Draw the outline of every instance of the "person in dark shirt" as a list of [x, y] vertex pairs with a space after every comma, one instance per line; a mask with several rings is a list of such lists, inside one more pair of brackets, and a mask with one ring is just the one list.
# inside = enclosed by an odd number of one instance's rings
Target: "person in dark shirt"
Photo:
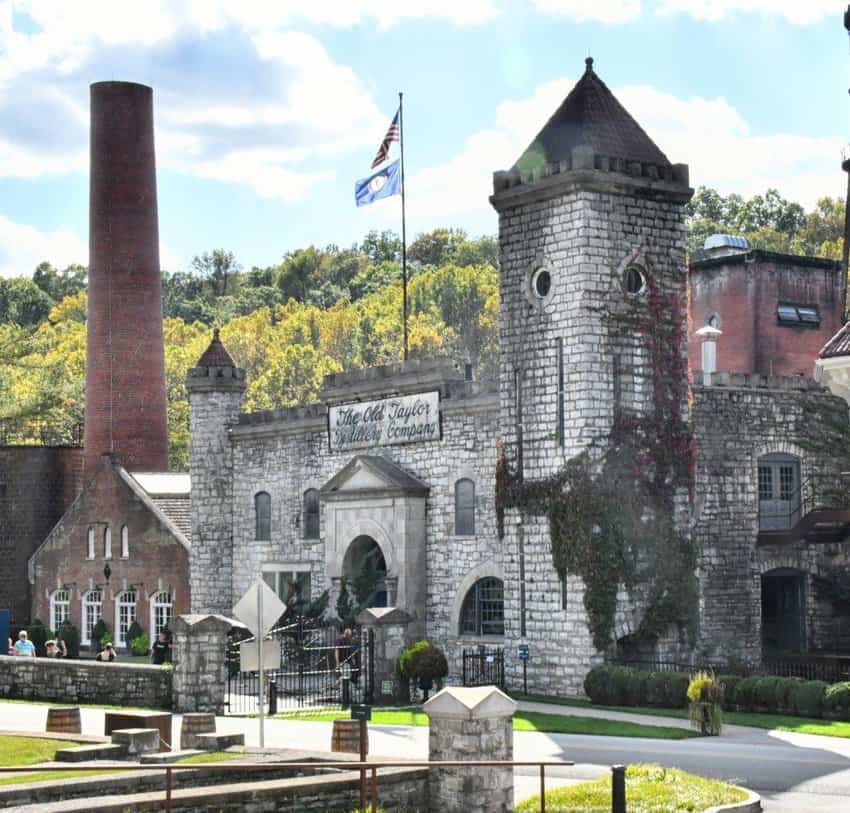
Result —
[[108, 643], [97, 655], [95, 659], [96, 661], [111, 662], [116, 659], [116, 654], [112, 644]]
[[161, 665], [166, 662], [170, 662], [171, 656], [171, 649], [164, 632], [159, 632], [156, 640], [151, 648], [151, 663], [155, 665]]

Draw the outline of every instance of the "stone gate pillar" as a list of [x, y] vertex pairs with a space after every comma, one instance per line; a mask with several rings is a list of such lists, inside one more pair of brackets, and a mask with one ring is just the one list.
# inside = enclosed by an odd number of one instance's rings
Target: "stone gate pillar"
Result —
[[379, 705], [392, 703], [395, 699], [409, 700], [407, 693], [407, 682], [401, 685], [396, 672], [396, 665], [401, 654], [409, 643], [409, 628], [412, 618], [407, 612], [393, 607], [373, 607], [362, 611], [356, 618], [358, 624], [373, 631], [374, 643], [374, 703]]
[[244, 626], [221, 615], [191, 614], [178, 616], [171, 625], [173, 635], [172, 658], [174, 663], [173, 686], [173, 707], [176, 712], [211, 712], [219, 715], [224, 713], [226, 685], [226, 654], [228, 642], [228, 632], [235, 626]]
[[[512, 720], [517, 704], [494, 686], [477, 687], [451, 687], [444, 689], [426, 702], [423, 708], [430, 718], [429, 747], [429, 761], [513, 760], [513, 735]], [[513, 810], [513, 771], [511, 767], [476, 768], [431, 769], [429, 782], [430, 806], [431, 811], [463, 810], [467, 813], [496, 813]]]

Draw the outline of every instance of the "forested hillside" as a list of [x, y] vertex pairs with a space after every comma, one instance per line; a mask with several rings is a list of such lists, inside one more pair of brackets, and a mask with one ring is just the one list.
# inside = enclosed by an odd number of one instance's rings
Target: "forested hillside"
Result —
[[[188, 407], [184, 378], [210, 341], [212, 325], [221, 325], [223, 340], [238, 364], [248, 370], [247, 411], [316, 401], [324, 374], [400, 360], [402, 353], [401, 243], [395, 232], [370, 232], [360, 243], [347, 248], [312, 246], [287, 253], [278, 265], [244, 270], [231, 252], [220, 249], [196, 256], [187, 271], [163, 271], [163, 302], [171, 464], [175, 468], [186, 468], [188, 447]], [[0, 443], [79, 443], [84, 409], [86, 268], [74, 265], [58, 271], [45, 261], [28, 277], [0, 279]], [[495, 375], [498, 358], [498, 312], [497, 245], [494, 237], [471, 238], [460, 229], [439, 229], [418, 236], [408, 248], [410, 357], [448, 355], [460, 364], [472, 363], [481, 377]], [[752, 246], [774, 251], [841, 258], [844, 206], [840, 200], [823, 198], [811, 213], [772, 190], [747, 200], [700, 187], [688, 208], [688, 251], [699, 258], [705, 235], [718, 231], [746, 235]]]

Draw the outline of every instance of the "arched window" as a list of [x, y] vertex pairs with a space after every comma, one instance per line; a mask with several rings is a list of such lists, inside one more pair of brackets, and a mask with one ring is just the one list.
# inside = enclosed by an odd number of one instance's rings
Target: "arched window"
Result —
[[93, 527], [89, 527], [87, 535], [87, 559], [95, 559], [95, 531]]
[[259, 492], [254, 496], [255, 508], [255, 540], [271, 540], [271, 496], [266, 492]]
[[96, 589], [88, 591], [84, 594], [82, 602], [81, 644], [90, 644], [92, 641], [92, 632], [95, 626], [100, 619], [102, 614], [102, 594], [100, 590]]
[[499, 579], [492, 577], [487, 577], [476, 582], [468, 592], [463, 603], [460, 616], [460, 634], [465, 635], [488, 636], [486, 635], [500, 636], [504, 635], [504, 611], [503, 582]]
[[160, 591], [152, 595], [150, 602], [150, 623], [151, 641], [153, 641], [160, 632], [167, 627], [172, 618], [173, 612], [173, 598], [171, 593], [167, 591]]
[[112, 549], [111, 530], [109, 526], [107, 526], [104, 531], [103, 535], [104, 551], [104, 559], [112, 559]]
[[121, 529], [121, 559], [129, 559], [129, 533], [127, 525], [123, 525]]
[[464, 478], [455, 482], [455, 535], [464, 536], [471, 536], [475, 534], [475, 486], [472, 480]]
[[303, 507], [304, 539], [320, 539], [320, 533], [319, 492], [315, 489], [308, 489], [303, 496]]
[[57, 589], [50, 595], [49, 616], [50, 619], [49, 624], [50, 628], [58, 632], [63, 623], [69, 620], [70, 595], [68, 589]]
[[801, 518], [800, 479], [800, 464], [798, 459], [788, 454], [768, 454], [758, 459], [759, 531], [782, 531], [793, 527]]
[[137, 596], [135, 590], [128, 590], [119, 594], [116, 601], [116, 616], [115, 621], [116, 641], [116, 645], [122, 647], [128, 646], [127, 633], [130, 627], [136, 619]]

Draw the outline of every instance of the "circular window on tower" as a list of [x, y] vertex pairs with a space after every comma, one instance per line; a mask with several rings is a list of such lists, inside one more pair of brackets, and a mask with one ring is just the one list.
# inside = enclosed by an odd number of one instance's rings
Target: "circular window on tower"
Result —
[[549, 269], [544, 267], [537, 267], [530, 275], [527, 279], [528, 281], [527, 295], [532, 304], [540, 306], [545, 304], [551, 299], [553, 292], [553, 282], [551, 273]]
[[628, 294], [635, 295], [640, 293], [646, 288], [646, 279], [644, 271], [635, 265], [630, 265], [625, 269], [623, 280], [623, 287]]

